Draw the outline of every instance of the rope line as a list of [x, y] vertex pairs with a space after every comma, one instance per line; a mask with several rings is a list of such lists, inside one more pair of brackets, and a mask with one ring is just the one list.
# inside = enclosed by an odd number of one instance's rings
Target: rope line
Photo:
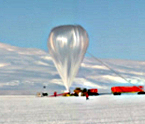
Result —
[[[129, 81], [131, 80], [128, 80], [117, 72], [110, 67], [105, 63], [103, 62], [99, 59], [89, 52], [86, 53], [88, 54], [96, 60], [106, 67], [118, 76], [126, 81], [126, 82], [131, 84], [135, 86], [134, 84]], [[137, 85], [137, 87], [138, 87], [138, 86]]]

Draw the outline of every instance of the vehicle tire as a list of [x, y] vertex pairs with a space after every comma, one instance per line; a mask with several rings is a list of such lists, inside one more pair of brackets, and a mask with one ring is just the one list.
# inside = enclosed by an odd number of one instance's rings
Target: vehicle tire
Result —
[[115, 92], [115, 93], [112, 94], [116, 95], [121, 95], [121, 93]]
[[138, 92], [138, 95], [145, 95], [145, 92]]

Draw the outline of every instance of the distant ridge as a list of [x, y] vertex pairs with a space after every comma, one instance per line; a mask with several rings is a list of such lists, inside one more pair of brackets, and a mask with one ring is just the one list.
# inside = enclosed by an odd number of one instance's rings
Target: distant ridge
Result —
[[[40, 92], [44, 89], [42, 89], [43, 85], [47, 85], [47, 90], [50, 94], [54, 91], [62, 92], [61, 91], [61, 90], [65, 90], [65, 88], [57, 72], [56, 68], [55, 68], [51, 58], [48, 53], [44, 51], [39, 49], [29, 48], [22, 48], [13, 46], [6, 44], [0, 42], [0, 94], [36, 94], [36, 92]], [[110, 91], [111, 86], [124, 85], [131, 85], [125, 82], [125, 81], [113, 73], [107, 68], [92, 58], [86, 57], [81, 65], [81, 67], [73, 83], [71, 88], [72, 90], [76, 87], [97, 88], [101, 91], [106, 90], [107, 92], [111, 92]], [[116, 71], [136, 85], [144, 85], [145, 83], [145, 61], [118, 60], [116, 59], [100, 59]]]

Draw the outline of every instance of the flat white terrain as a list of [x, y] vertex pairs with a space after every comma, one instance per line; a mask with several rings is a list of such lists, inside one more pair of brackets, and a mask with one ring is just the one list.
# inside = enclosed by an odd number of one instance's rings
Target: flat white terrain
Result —
[[24, 96], [0, 96], [0, 124], [145, 124], [145, 96], [143, 95], [128, 95], [114, 96], [110, 94], [109, 95], [91, 96], [88, 101], [83, 97], [46, 97]]

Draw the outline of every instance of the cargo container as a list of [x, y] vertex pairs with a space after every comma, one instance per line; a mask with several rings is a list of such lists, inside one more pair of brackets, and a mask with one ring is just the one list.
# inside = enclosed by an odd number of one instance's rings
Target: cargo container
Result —
[[121, 93], [133, 93], [138, 92], [140, 95], [141, 93], [144, 94], [144, 87], [142, 86], [114, 86], [116, 87], [112, 87], [111, 90], [114, 95], [121, 95]]

